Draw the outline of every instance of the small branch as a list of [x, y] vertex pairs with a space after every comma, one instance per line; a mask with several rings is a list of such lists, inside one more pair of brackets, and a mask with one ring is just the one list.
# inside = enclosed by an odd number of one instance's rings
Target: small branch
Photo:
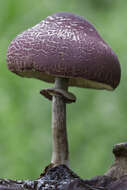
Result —
[[107, 176], [108, 176], [119, 179], [120, 178], [123, 176], [127, 175], [127, 144], [126, 142], [124, 143], [116, 144], [113, 148], [113, 153], [115, 157], [115, 161], [113, 165], [111, 167], [105, 174]]

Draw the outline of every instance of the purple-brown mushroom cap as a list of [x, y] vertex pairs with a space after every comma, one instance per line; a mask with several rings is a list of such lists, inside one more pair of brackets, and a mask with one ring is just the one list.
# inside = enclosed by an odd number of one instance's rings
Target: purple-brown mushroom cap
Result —
[[49, 82], [54, 82], [55, 77], [69, 78], [69, 86], [74, 86], [88, 88], [104, 89], [111, 90], [116, 88], [120, 81], [120, 77], [121, 73], [119, 61], [117, 57], [111, 48], [107, 44], [100, 36], [94, 27], [87, 21], [83, 18], [79, 16], [75, 15], [71, 13], [57, 13], [53, 15], [48, 17], [35, 26], [25, 31], [17, 36], [11, 43], [8, 49], [7, 56], [7, 60], [8, 68], [13, 72], [21, 76], [26, 77], [30, 77], [40, 79]]

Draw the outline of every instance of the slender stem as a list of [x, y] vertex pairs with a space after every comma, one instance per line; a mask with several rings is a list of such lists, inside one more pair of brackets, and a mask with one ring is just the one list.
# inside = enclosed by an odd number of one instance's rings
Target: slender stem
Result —
[[[69, 164], [68, 157], [68, 144], [66, 126], [66, 104], [61, 96], [53, 96], [52, 103], [52, 135], [53, 137], [52, 142], [53, 140], [52, 147], [52, 158], [51, 163], [53, 163], [55, 165], [64, 164], [68, 166]], [[56, 78], [55, 81], [55, 88], [60, 89], [68, 90], [68, 80], [63, 78]]]

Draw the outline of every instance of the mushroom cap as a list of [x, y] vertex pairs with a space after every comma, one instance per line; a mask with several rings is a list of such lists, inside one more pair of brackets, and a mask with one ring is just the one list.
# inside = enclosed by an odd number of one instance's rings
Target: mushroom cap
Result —
[[81, 17], [70, 13], [57, 13], [53, 15], [48, 17], [35, 26], [25, 31], [17, 36], [11, 43], [8, 49], [7, 56], [7, 60], [8, 68], [13, 72], [23, 77], [30, 77], [40, 79], [49, 82], [54, 82], [55, 77], [69, 78], [69, 86], [74, 86], [87, 88], [104, 89], [111, 90], [116, 88], [120, 81], [120, 77], [121, 73], [119, 61], [117, 57], [111, 48], [107, 44], [100, 36], [96, 30], [88, 21]]

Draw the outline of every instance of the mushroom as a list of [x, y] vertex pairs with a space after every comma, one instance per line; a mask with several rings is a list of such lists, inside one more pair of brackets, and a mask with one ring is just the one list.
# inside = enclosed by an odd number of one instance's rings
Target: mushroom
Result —
[[27, 77], [39, 79], [48, 82], [55, 83], [55, 88], [41, 90], [41, 94], [52, 101], [52, 134], [53, 142], [51, 163], [55, 166], [61, 164], [69, 165], [69, 160], [68, 145], [66, 127], [66, 103], [71, 103], [76, 101], [76, 97], [72, 93], [68, 92], [68, 87], [70, 86], [86, 88], [101, 89], [112, 90], [116, 88], [120, 81], [120, 65], [117, 57], [110, 47], [107, 44], [100, 36], [94, 27], [88, 21], [81, 17], [71, 13], [61, 12], [48, 17], [35, 26], [18, 35], [11, 43], [8, 49], [7, 56], [7, 62], [9, 70], [23, 77]]
[[126, 175], [127, 177], [127, 142], [123, 143], [122, 143], [114, 145], [113, 149], [113, 153], [115, 157], [115, 161], [113, 165], [111, 167], [105, 174], [106, 176], [110, 176], [110, 177], [119, 179], [124, 176]]

